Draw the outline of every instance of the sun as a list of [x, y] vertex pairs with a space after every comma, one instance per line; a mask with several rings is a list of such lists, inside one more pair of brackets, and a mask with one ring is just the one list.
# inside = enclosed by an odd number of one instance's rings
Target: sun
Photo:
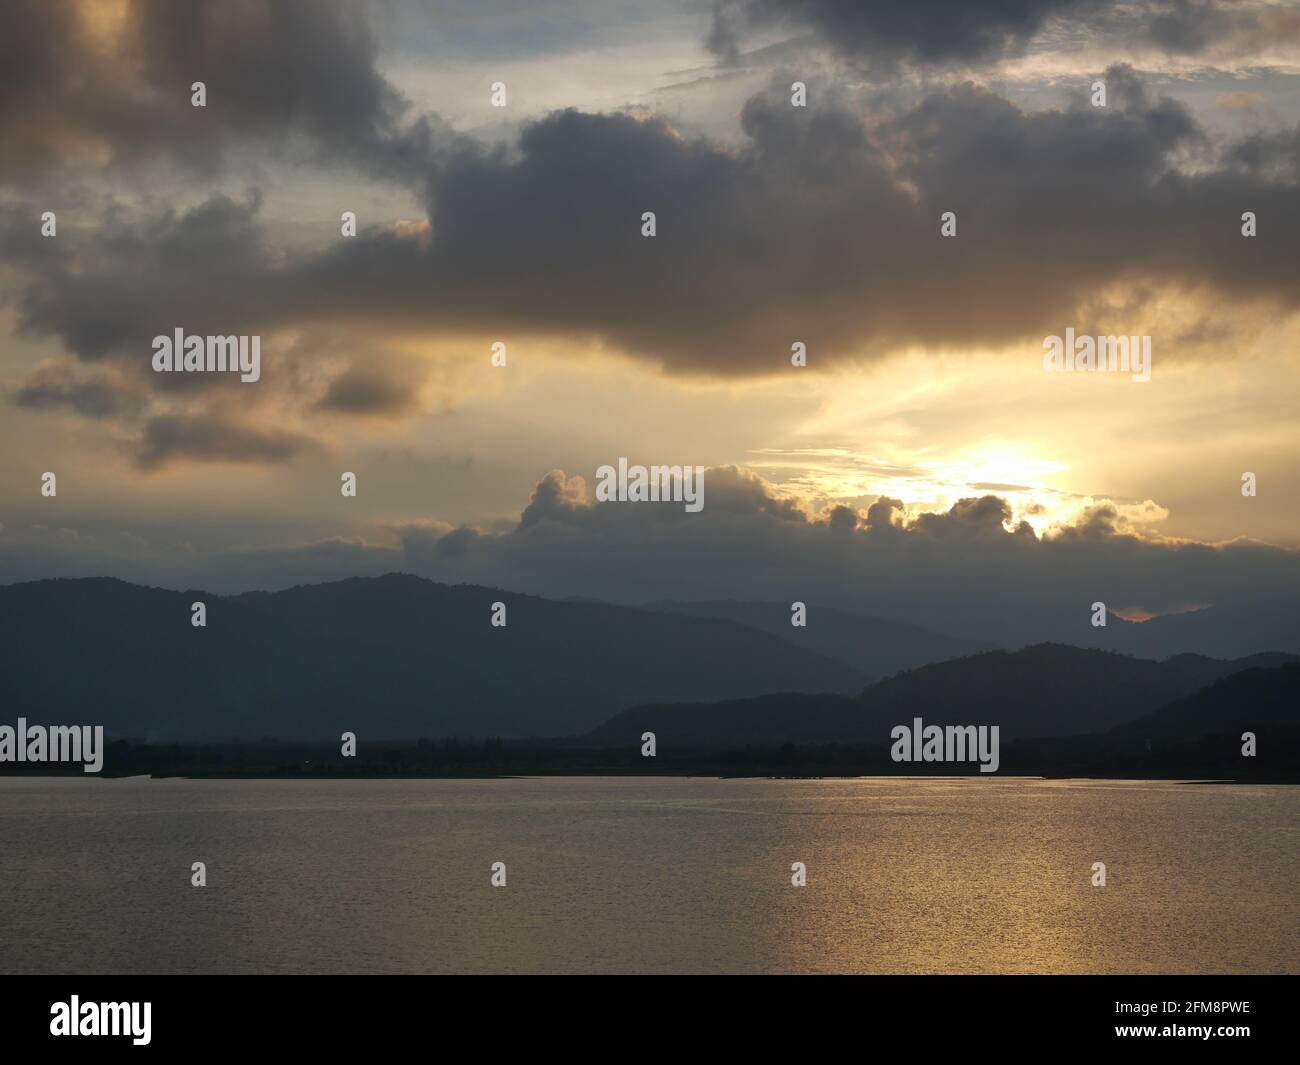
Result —
[[1051, 477], [1069, 470], [1068, 464], [1040, 455], [1026, 445], [1001, 443], [985, 443], [964, 451], [949, 462], [937, 464], [937, 469], [950, 484], [1012, 486], [1022, 489], [1044, 489]]

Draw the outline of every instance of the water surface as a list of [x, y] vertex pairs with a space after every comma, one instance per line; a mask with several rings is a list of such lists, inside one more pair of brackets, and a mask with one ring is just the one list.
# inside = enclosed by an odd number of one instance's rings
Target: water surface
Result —
[[[0, 970], [7, 973], [372, 972], [1300, 972], [1297, 816], [1300, 790], [1285, 787], [1012, 779], [721, 780], [704, 778], [538, 778], [507, 780], [227, 781], [0, 778]], [[193, 861], [207, 863], [207, 888], [190, 887]], [[507, 887], [490, 887], [490, 866], [506, 862]], [[1095, 861], [1107, 863], [1107, 887], [1089, 884]], [[807, 865], [808, 887], [790, 885], [795, 860]]]

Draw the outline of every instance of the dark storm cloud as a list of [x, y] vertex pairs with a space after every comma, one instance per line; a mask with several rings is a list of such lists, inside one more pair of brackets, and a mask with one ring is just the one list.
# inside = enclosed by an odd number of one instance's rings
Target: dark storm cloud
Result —
[[104, 226], [81, 239], [70, 233], [48, 242], [58, 252], [35, 282], [23, 289], [19, 304], [21, 329], [30, 335], [57, 334], [67, 349], [84, 359], [96, 360], [114, 353], [125, 353], [147, 366], [152, 338], [181, 326], [190, 332], [241, 332], [232, 327], [242, 319], [249, 282], [267, 270], [269, 256], [257, 217], [260, 202], [255, 195], [244, 205], [219, 195], [184, 213], [171, 211], [136, 224], [109, 219]]
[[132, 412], [139, 406], [139, 395], [119, 380], [100, 373], [80, 375], [74, 365], [59, 362], [40, 365], [21, 386], [14, 391], [13, 400], [20, 407], [36, 410], [52, 410], [65, 409], [90, 418], [102, 418]]
[[502, 533], [432, 521], [397, 524], [398, 548], [341, 539], [291, 546], [178, 553], [150, 547], [143, 539], [88, 529], [54, 539], [44, 530], [8, 528], [0, 538], [0, 579], [111, 573], [146, 583], [236, 591], [402, 570], [447, 582], [466, 582], [556, 597], [584, 596], [625, 603], [683, 600], [802, 601], [1010, 643], [1056, 639], [1087, 644], [1096, 636], [1088, 621], [1094, 601], [1118, 607], [1139, 603], [1157, 613], [1199, 603], [1233, 609], [1292, 610], [1300, 592], [1300, 553], [1243, 540], [1220, 546], [1138, 537], [1114, 505], [1101, 503], [1070, 526], [1043, 537], [1012, 521], [1006, 501], [992, 494], [959, 500], [948, 511], [907, 518], [902, 503], [882, 496], [865, 511], [843, 506], [816, 515], [752, 474], [724, 466], [705, 470], [704, 509], [692, 515], [674, 503], [594, 503], [587, 478], [553, 471], [540, 480], [514, 529]]
[[20, 270], [34, 268], [39, 272], [46, 272], [66, 262], [67, 245], [42, 235], [42, 215], [46, 209], [31, 203], [23, 204], [12, 203], [0, 205], [0, 281], [8, 281], [5, 287], [0, 289], [0, 297], [10, 296], [14, 288], [23, 279]]
[[1138, 538], [1112, 504], [1097, 505], [1074, 525], [1040, 538], [1027, 524], [1013, 522], [1007, 501], [993, 495], [961, 499], [947, 511], [904, 518], [901, 503], [882, 497], [864, 513], [843, 507], [815, 516], [752, 475], [725, 466], [705, 471], [704, 510], [692, 515], [672, 503], [593, 503], [585, 479], [553, 471], [540, 482], [515, 531], [495, 535], [464, 527], [413, 525], [399, 528], [405, 551], [404, 567], [444, 581], [465, 581], [552, 595], [585, 595], [628, 602], [674, 599], [801, 600], [951, 629], [1013, 639], [1082, 638], [1093, 601], [1119, 605], [1139, 602], [1173, 610], [1191, 602], [1224, 604], [1277, 603], [1300, 592], [1300, 553], [1247, 542], [1213, 546]]
[[146, 424], [136, 452], [136, 462], [144, 470], [154, 470], [180, 460], [196, 461], [269, 464], [282, 463], [315, 446], [311, 440], [291, 432], [258, 427], [213, 414], [186, 415], [170, 414], [151, 418]]
[[[1108, 70], [1111, 105], [1028, 112], [972, 83], [954, 86], [870, 131], [846, 111], [790, 108], [788, 100], [754, 97], [742, 112], [747, 143], [736, 151], [680, 136], [662, 121], [564, 111], [525, 126], [515, 151], [459, 143], [444, 152], [428, 183], [428, 231], [369, 230], [314, 257], [282, 264], [266, 248], [254, 200], [242, 205], [223, 199], [140, 226], [110, 226], [33, 278], [20, 299], [22, 327], [36, 335], [53, 333], [86, 359], [117, 350], [142, 360], [152, 336], [181, 324], [192, 331], [255, 332], [313, 322], [343, 324], [380, 334], [492, 331], [597, 338], [688, 375], [772, 374], [788, 366], [790, 343], [804, 341], [814, 366], [916, 345], [959, 348], [1024, 342], [1030, 362], [1041, 358], [1041, 338], [1072, 324], [1080, 333], [1136, 332], [1135, 309], [1091, 313], [1101, 292], [1124, 281], [1138, 294], [1177, 285], [1290, 310], [1300, 296], [1300, 200], [1294, 135], [1243, 141], [1214, 163], [1199, 127], [1180, 103], [1150, 99], [1129, 69]], [[340, 383], [333, 406], [397, 403], [389, 389]], [[1242, 239], [1240, 215], [1249, 209], [1260, 219], [1260, 237]], [[958, 237], [940, 238], [940, 215], [957, 213]], [[656, 212], [658, 236], [641, 237], [643, 211]], [[1200, 153], [1198, 169], [1180, 169], [1178, 160]]]
[[1240, 0], [1165, 0], [1150, 5], [1150, 17], [1146, 32], [1147, 39], [1172, 54], [1197, 55], [1216, 47], [1230, 54], [1247, 55], [1252, 51], [1288, 42], [1300, 43], [1300, 12], [1293, 4], [1245, 3]]
[[[90, 159], [112, 165], [164, 156], [206, 171], [219, 166], [227, 149], [254, 142], [263, 150], [280, 151], [291, 137], [301, 139], [307, 151], [400, 179], [424, 169], [435, 128], [426, 121], [403, 125], [406, 103], [375, 69], [375, 47], [363, 3], [320, 4], [302, 0], [129, 0], [119, 25], [110, 6], [71, 0], [15, 0], [4, 7], [4, 32], [0, 34], [0, 157], [6, 161], [0, 179], [7, 183], [37, 182], [51, 167], [84, 165]], [[207, 86], [207, 107], [191, 106], [191, 85], [198, 80]]]
[[356, 370], [345, 372], [333, 380], [317, 406], [321, 410], [360, 415], [394, 415], [406, 413], [414, 406], [415, 398], [408, 389], [406, 382], [385, 377], [374, 371]]
[[1257, 178], [1281, 181], [1300, 173], [1300, 127], [1294, 130], [1277, 133], [1251, 135], [1236, 143], [1229, 152], [1229, 160], [1235, 166]]
[[[286, 410], [322, 412], [345, 416], [397, 416], [413, 409], [423, 367], [388, 358], [324, 329], [309, 328], [279, 342], [263, 337], [263, 375], [255, 390], [232, 373], [154, 373], [152, 338], [182, 329], [189, 336], [257, 335], [262, 327], [315, 321], [310, 294], [277, 285], [276, 253], [264, 239], [256, 193], [242, 203], [218, 195], [188, 210], [132, 222], [110, 216], [97, 230], [64, 229], [57, 240], [17, 244], [18, 263], [27, 268], [6, 298], [17, 310], [20, 333], [32, 338], [53, 335], [91, 371], [78, 374], [75, 363], [48, 362], [37, 367], [8, 397], [17, 405], [34, 410], [69, 410], [88, 417], [116, 419], [127, 437], [137, 439], [136, 462], [146, 470], [181, 461], [284, 463], [308, 447], [307, 437], [257, 426], [258, 420], [278, 425]], [[24, 235], [37, 229], [29, 211], [10, 210], [0, 224]], [[243, 423], [226, 425], [225, 409], [238, 402]], [[189, 405], [184, 411], [170, 406], [181, 399]]]
[[1100, 8], [1098, 0], [822, 0], [718, 0], [706, 43], [714, 53], [728, 59], [738, 58], [741, 41], [755, 31], [775, 28], [793, 31], [813, 31], [829, 46], [841, 54], [885, 64], [900, 62], [975, 62], [1019, 53], [1052, 15], [1063, 14], [1077, 16]]
[[1198, 3], [1191, 0], [1175, 0], [1166, 9], [1156, 14], [1150, 25], [1150, 38], [1170, 51], [1177, 53], [1195, 53], [1204, 49], [1216, 35], [1223, 34], [1229, 28], [1230, 16], [1215, 3]]
[[[469, 154], [448, 162], [432, 186], [430, 267], [437, 290], [466, 321], [597, 335], [687, 373], [774, 372], [787, 363], [790, 342], [805, 341], [815, 362], [918, 344], [957, 347], [1038, 338], [1072, 324], [1122, 331], [1130, 322], [1081, 322], [1077, 312], [1102, 289], [1124, 280], [1214, 287], [1248, 300], [1259, 297], [1293, 307], [1300, 290], [1300, 234], [1296, 167], [1267, 174], [1228, 162], [1191, 174], [1176, 168], [1176, 157], [1202, 148], [1203, 136], [1187, 111], [1170, 100], [1148, 101], [1130, 71], [1118, 67], [1106, 74], [1115, 94], [1111, 107], [1028, 112], [975, 85], [954, 86], [868, 135], [858, 120], [838, 111], [804, 112], [764, 97], [749, 101], [742, 119], [749, 143], [735, 154], [680, 138], [661, 123], [566, 112], [527, 127], [517, 156]], [[1238, 232], [1245, 209], [1268, 218], [1269, 240], [1245, 241]], [[942, 212], [958, 214], [958, 238], [939, 238]], [[657, 212], [658, 237], [639, 236], [642, 210]]]
[[738, 60], [745, 42], [760, 32], [810, 33], [841, 57], [866, 64], [876, 74], [902, 64], [917, 66], [986, 64], [1021, 55], [1053, 19], [1123, 53], [1134, 44], [1148, 45], [1174, 55], [1198, 55], [1212, 50], [1239, 56], [1280, 41], [1300, 41], [1300, 17], [1283, 6], [1225, 0], [1143, 0], [1123, 5], [1092, 0], [785, 0], [717, 0], [705, 45], [727, 63]]

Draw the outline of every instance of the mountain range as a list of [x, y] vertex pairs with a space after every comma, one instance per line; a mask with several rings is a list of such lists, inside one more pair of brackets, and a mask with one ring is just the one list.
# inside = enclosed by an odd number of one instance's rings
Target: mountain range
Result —
[[[807, 628], [790, 626], [790, 604], [751, 602], [658, 603], [645, 607], [550, 599], [470, 585], [449, 586], [409, 575], [391, 574], [231, 596], [144, 587], [109, 578], [48, 580], [0, 586], [0, 668], [9, 715], [41, 722], [103, 724], [108, 735], [156, 741], [225, 740], [233, 737], [329, 740], [348, 730], [375, 740], [433, 737], [571, 737], [595, 745], [623, 745], [653, 730], [663, 745], [720, 750], [788, 744], [883, 744], [892, 726], [919, 716], [935, 724], [1000, 724], [1003, 742], [1102, 733], [1142, 725], [1143, 736], [1180, 736], [1189, 722], [1221, 721], [1225, 699], [1240, 695], [1239, 713], [1286, 702], [1266, 693], [1294, 673], [1278, 673], [1295, 655], [1260, 652], [1229, 659], [1182, 653], [1156, 660], [1077, 646], [1043, 643], [1011, 652], [930, 629], [809, 605]], [[206, 626], [191, 625], [192, 603], [205, 603]], [[506, 625], [492, 625], [494, 604], [504, 605]], [[1137, 733], [1115, 733], [1128, 744]]]
[[[390, 575], [227, 597], [143, 587], [108, 578], [48, 580], [0, 587], [0, 669], [11, 713], [57, 722], [94, 720], [114, 735], [169, 739], [225, 739], [234, 736], [323, 738], [349, 730], [372, 737], [570, 735], [586, 731], [620, 709], [641, 702], [745, 697], [775, 690], [858, 692], [871, 678], [845, 664], [739, 623], [600, 604], [564, 602], [472, 586], [449, 586], [406, 575]], [[206, 604], [206, 626], [190, 624], [194, 601]], [[506, 626], [491, 625], [492, 603], [506, 604]]]
[[[671, 705], [645, 705], [627, 709], [590, 733], [592, 742], [619, 745], [634, 743], [646, 731], [654, 732], [660, 745], [721, 750], [801, 744], [888, 745], [891, 728], [919, 716], [928, 724], [999, 725], [1002, 742], [1102, 733], [1131, 723], [1243, 670], [1261, 674], [1265, 685], [1276, 678], [1277, 668], [1299, 660], [1293, 654], [1264, 653], [1230, 661], [1187, 654], [1156, 661], [1057, 644], [1039, 644], [1014, 652], [994, 651], [904, 671], [870, 686], [859, 695], [771, 693], [750, 699]], [[1177, 734], [1182, 718], [1176, 713], [1160, 719]]]

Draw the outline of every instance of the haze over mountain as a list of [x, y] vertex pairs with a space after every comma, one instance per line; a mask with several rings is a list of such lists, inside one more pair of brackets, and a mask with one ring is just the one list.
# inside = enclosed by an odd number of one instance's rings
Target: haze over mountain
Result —
[[771, 694], [752, 699], [670, 706], [648, 705], [627, 709], [590, 733], [591, 740], [614, 744], [633, 743], [645, 730], [655, 731], [659, 744], [720, 749], [824, 743], [888, 745], [890, 729], [920, 716], [926, 724], [999, 725], [1002, 741], [1095, 734], [1134, 720], [1235, 672], [1294, 661], [1294, 656], [1266, 654], [1230, 661], [1183, 654], [1158, 663], [1115, 653], [1043, 643], [1014, 652], [996, 651], [921, 667], [878, 682], [856, 697], [794, 693]]
[[1104, 628], [1091, 628], [1070, 640], [1074, 643], [1114, 650], [1149, 658], [1162, 658], [1179, 653], [1193, 653], [1222, 658], [1232, 658], [1265, 651], [1300, 653], [1300, 602], [1292, 599], [1261, 599], [1247, 604], [1224, 604], [1186, 612], [1162, 615], [1140, 623], [1127, 621], [1112, 614]]
[[904, 622], [887, 620], [808, 603], [804, 627], [791, 625], [791, 603], [719, 601], [699, 602], [664, 601], [646, 605], [650, 609], [694, 616], [726, 619], [767, 631], [797, 645], [838, 660], [877, 678], [923, 665], [994, 649], [996, 643], [950, 636]]
[[1244, 601], [1231, 600], [1186, 611], [1161, 614], [1142, 621], [1128, 620], [1114, 609], [1120, 600], [1113, 596], [1106, 599], [1109, 607], [1105, 626], [1093, 626], [1092, 597], [1082, 596], [1077, 607], [1042, 611], [1014, 601], [1001, 602], [977, 597], [965, 601], [958, 610], [938, 611], [943, 632], [952, 640], [985, 643], [984, 650], [996, 647], [1012, 650], [1047, 642], [1114, 651], [1141, 658], [1160, 659], [1183, 653], [1193, 653], [1226, 660], [1269, 651], [1300, 654], [1300, 600], [1284, 585]]

